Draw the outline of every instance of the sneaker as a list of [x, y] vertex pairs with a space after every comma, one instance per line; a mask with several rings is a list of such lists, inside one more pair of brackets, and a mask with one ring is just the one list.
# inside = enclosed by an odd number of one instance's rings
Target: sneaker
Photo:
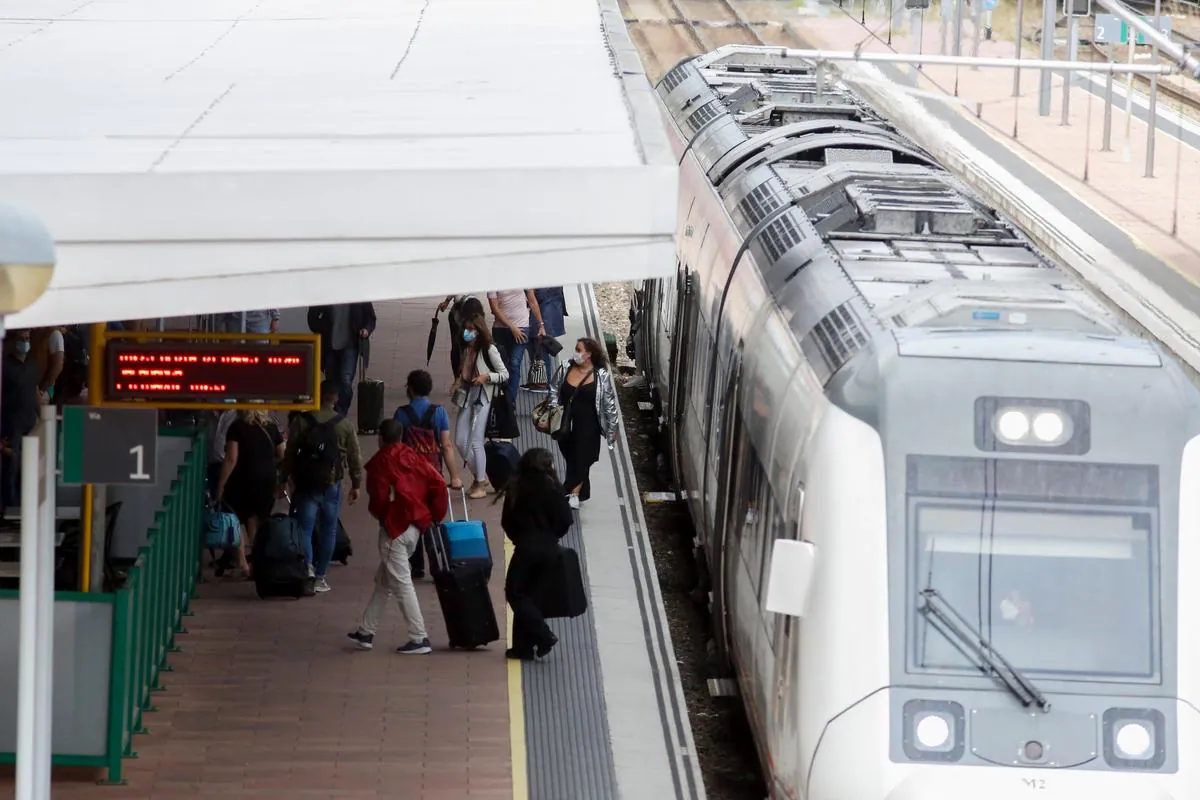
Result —
[[355, 642], [358, 649], [365, 650], [372, 650], [374, 635], [362, 633], [361, 631], [355, 631], [346, 635], [348, 638]]
[[310, 563], [307, 567], [307, 577], [311, 579], [315, 577], [315, 573], [314, 568]]
[[331, 591], [331, 587], [330, 586], [325, 578], [315, 578], [313, 586], [314, 593], [325, 593]]
[[580, 510], [580, 501], [578, 496], [570, 493], [567, 497], [570, 508], [574, 510]]
[[426, 638], [419, 642], [415, 641], [410, 641], [397, 649], [397, 653], [404, 654], [427, 654], [432, 652], [432, 647], [430, 639]]

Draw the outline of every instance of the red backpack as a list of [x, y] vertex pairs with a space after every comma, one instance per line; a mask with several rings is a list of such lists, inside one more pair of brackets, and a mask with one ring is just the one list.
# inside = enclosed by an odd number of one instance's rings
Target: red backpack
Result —
[[439, 406], [430, 404], [424, 415], [418, 419], [411, 405], [402, 406], [397, 412], [396, 417], [404, 426], [402, 441], [418, 455], [427, 460], [440, 475], [442, 471], [442, 449], [438, 440], [435, 416]]

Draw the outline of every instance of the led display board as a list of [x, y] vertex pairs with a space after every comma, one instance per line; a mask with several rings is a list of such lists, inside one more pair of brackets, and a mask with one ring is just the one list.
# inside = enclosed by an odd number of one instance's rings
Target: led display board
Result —
[[317, 391], [318, 369], [315, 341], [246, 342], [241, 340], [185, 341], [138, 341], [113, 338], [105, 344], [104, 403], [144, 403], [161, 407], [236, 407], [240, 405], [266, 406], [277, 408], [313, 408]]

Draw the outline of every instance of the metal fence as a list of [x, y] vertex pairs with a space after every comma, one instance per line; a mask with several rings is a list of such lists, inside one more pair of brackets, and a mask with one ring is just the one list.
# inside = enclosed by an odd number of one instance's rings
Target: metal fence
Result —
[[[149, 534], [123, 584], [112, 593], [56, 592], [55, 604], [106, 604], [111, 606], [111, 647], [108, 660], [107, 713], [76, 721], [78, 725], [95, 725], [96, 741], [104, 743], [91, 753], [55, 751], [51, 760], [54, 765], [103, 768], [107, 773], [104, 783], [123, 783], [123, 759], [136, 757], [133, 736], [147, 732], [144, 715], [155, 710], [153, 695], [162, 690], [161, 675], [172, 670], [167, 657], [178, 650], [175, 643], [194, 598], [201, 567], [201, 539], [207, 459], [204, 434], [189, 429], [161, 428], [160, 436], [191, 438], [191, 447], [164, 497]], [[96, 670], [96, 654], [76, 650], [56, 657], [76, 659], [72, 669]], [[0, 751], [0, 763], [14, 763], [15, 753]], [[16, 598], [18, 590], [4, 590], [0, 598]], [[55, 702], [55, 717], [59, 717], [59, 703]]]

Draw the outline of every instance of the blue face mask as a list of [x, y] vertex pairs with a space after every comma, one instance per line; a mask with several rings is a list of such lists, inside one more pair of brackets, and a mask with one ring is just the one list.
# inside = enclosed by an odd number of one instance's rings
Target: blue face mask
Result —
[[468, 343], [472, 342], [476, 339], [477, 333], [473, 330], [464, 330], [462, 336], [463, 340]]
[[27, 341], [18, 341], [15, 346], [15, 351], [17, 355], [22, 357], [27, 356], [31, 348], [31, 343]]

